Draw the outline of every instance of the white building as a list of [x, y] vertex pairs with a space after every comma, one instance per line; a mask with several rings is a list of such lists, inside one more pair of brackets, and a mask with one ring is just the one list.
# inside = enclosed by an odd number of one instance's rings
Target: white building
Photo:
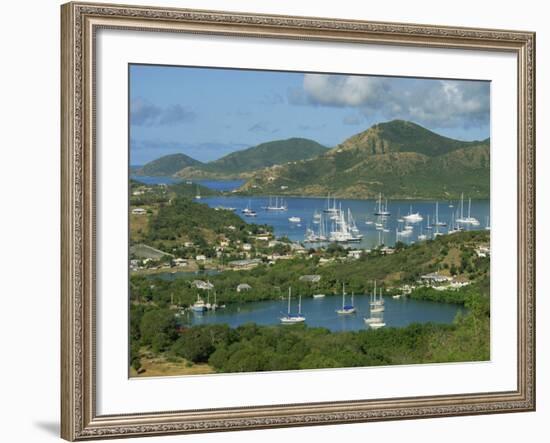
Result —
[[363, 251], [361, 250], [349, 250], [347, 256], [349, 258], [355, 259], [359, 259], [362, 255]]

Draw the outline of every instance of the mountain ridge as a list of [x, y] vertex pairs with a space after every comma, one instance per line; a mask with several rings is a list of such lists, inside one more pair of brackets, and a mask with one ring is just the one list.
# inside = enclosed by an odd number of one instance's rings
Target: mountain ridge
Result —
[[389, 198], [457, 198], [462, 191], [467, 191], [474, 198], [487, 198], [490, 193], [489, 166], [490, 162], [490, 140], [472, 141], [462, 141], [441, 136], [414, 123], [399, 120], [374, 125], [362, 132], [350, 137], [324, 154], [311, 159], [286, 165], [279, 165], [256, 172], [240, 189], [241, 193], [321, 196], [329, 193], [336, 197], [361, 198], [372, 198], [382, 193]]
[[[184, 178], [245, 178], [250, 176], [252, 171], [275, 165], [312, 158], [327, 151], [326, 147], [313, 140], [295, 137], [287, 139], [270, 141], [228, 154], [216, 160], [206, 163], [201, 162], [183, 154], [178, 154], [194, 161], [181, 162], [181, 167], [177, 168], [169, 162], [174, 155], [161, 157], [143, 166], [140, 171], [142, 175], [147, 175], [143, 171], [153, 171], [157, 175], [172, 175]], [[156, 165], [166, 163], [166, 170], [160, 170]]]

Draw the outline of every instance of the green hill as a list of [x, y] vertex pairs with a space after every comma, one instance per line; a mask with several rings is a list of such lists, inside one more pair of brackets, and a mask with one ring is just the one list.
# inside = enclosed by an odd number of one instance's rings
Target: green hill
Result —
[[336, 197], [373, 198], [381, 192], [388, 198], [456, 198], [464, 191], [473, 198], [488, 198], [490, 189], [490, 149], [489, 140], [465, 142], [441, 136], [413, 123], [396, 120], [375, 125], [365, 131], [353, 136], [324, 154], [311, 159], [264, 169], [255, 173], [240, 190], [246, 193], [324, 196], [329, 192]]
[[136, 171], [137, 175], [154, 176], [170, 176], [187, 167], [199, 167], [204, 164], [184, 154], [179, 153], [177, 154], [167, 155], [159, 158], [144, 165], [140, 170]]
[[327, 151], [327, 148], [312, 140], [300, 138], [293, 138], [268, 142], [243, 150], [234, 152], [214, 161], [207, 163], [203, 163], [183, 154], [177, 154], [165, 156], [148, 163], [136, 172], [141, 175], [160, 176], [174, 175], [185, 178], [209, 178], [218, 179], [242, 177], [247, 179], [256, 170], [275, 165], [312, 158]]
[[210, 169], [221, 172], [243, 172], [284, 163], [312, 158], [327, 151], [327, 148], [312, 140], [300, 138], [292, 138], [285, 140], [279, 140], [260, 144], [256, 146], [229, 154], [207, 165], [207, 169]]
[[197, 167], [193, 166], [183, 168], [175, 175], [187, 178], [234, 178], [238, 177], [247, 178], [255, 171], [263, 168], [312, 158], [326, 152], [327, 148], [312, 140], [300, 138], [292, 138], [285, 140], [280, 140], [263, 143], [253, 147], [231, 153], [219, 159]]

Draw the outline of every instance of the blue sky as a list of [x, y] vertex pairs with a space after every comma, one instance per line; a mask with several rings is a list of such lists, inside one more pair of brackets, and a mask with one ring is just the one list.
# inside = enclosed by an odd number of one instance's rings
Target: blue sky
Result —
[[234, 151], [272, 140], [300, 137], [309, 138], [330, 147], [357, 133], [365, 130], [373, 124], [398, 118], [413, 121], [443, 135], [464, 140], [478, 140], [487, 138], [490, 132], [489, 103], [490, 86], [489, 82], [325, 74], [319, 74], [162, 66], [130, 65], [130, 136], [131, 164], [140, 165], [164, 155], [182, 152], [200, 161], [211, 161]]

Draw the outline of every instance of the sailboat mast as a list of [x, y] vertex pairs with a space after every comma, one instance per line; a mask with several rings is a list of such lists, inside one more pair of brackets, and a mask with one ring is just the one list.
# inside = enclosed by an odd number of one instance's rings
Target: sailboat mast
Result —
[[343, 283], [342, 286], [342, 309], [344, 309], [345, 303], [345, 283]]
[[301, 314], [301, 295], [299, 295], [298, 313], [300, 316]]
[[288, 315], [290, 315], [290, 311], [291, 295], [291, 288], [289, 287], [288, 304]]

